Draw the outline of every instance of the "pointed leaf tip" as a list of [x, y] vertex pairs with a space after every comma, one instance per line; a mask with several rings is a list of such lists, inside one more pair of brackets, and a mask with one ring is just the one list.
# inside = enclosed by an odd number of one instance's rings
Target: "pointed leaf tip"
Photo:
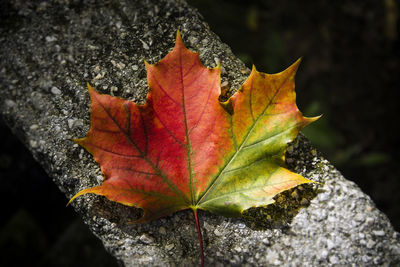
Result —
[[324, 115], [322, 114], [317, 116], [311, 117], [306, 117], [306, 118], [308, 121], [307, 125], [308, 124], [309, 124], [316, 121], [322, 117]]
[[299, 59], [297, 59], [291, 66], [290, 65], [286, 71], [289, 70], [295, 74], [297, 71], [302, 60], [301, 56]]
[[185, 44], [183, 42], [181, 34], [179, 29], [178, 28], [176, 35], [175, 47], [181, 47], [186, 48]]

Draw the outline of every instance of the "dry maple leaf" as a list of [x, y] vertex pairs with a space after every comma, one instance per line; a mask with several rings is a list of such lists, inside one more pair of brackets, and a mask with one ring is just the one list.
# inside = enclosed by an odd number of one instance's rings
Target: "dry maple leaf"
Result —
[[295, 104], [294, 78], [300, 59], [280, 74], [267, 74], [256, 71], [254, 67], [249, 77], [239, 90], [225, 103], [219, 102], [220, 89], [220, 66], [210, 69], [203, 66], [198, 55], [185, 47], [178, 31], [174, 49], [164, 59], [153, 65], [146, 63], [148, 83], [150, 88], [145, 106], [112, 96], [100, 94], [88, 85], [91, 101], [91, 127], [86, 137], [76, 141], [94, 156], [105, 176], [105, 181], [99, 186], [82, 190], [70, 200], [87, 193], [102, 195], [113, 201], [143, 209], [144, 213], [139, 222], [146, 222], [185, 209], [193, 209], [199, 236], [202, 259], [204, 263], [201, 233], [197, 215], [198, 209], [233, 217], [241, 216], [244, 209], [271, 204], [276, 194], [300, 184], [313, 182], [285, 168], [284, 156], [287, 146], [304, 126], [317, 119], [303, 117]]

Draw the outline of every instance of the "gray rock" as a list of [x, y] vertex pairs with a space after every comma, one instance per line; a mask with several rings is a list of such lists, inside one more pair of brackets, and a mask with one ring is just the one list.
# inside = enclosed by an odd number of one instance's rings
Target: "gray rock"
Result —
[[[102, 93], [113, 94], [142, 104], [148, 91], [143, 61], [157, 62], [173, 47], [176, 29], [180, 29], [184, 40], [191, 49], [198, 51], [203, 62], [210, 68], [216, 65], [215, 58], [222, 59], [224, 69], [222, 79], [228, 81], [232, 91], [236, 90], [250, 72], [204, 23], [198, 13], [183, 1], [173, 0], [123, 1], [103, 1], [99, 4], [83, 0], [78, 4], [74, 2], [53, 1], [42, 4], [35, 1], [9, 1], [17, 12], [2, 20], [0, 38], [0, 84], [1, 92], [0, 111], [7, 123], [26, 145], [63, 192], [70, 197], [81, 189], [98, 184], [102, 178], [100, 169], [91, 156], [70, 140], [85, 136], [89, 126], [89, 99], [85, 83], [89, 82]], [[232, 219], [203, 212], [199, 214], [203, 231], [207, 265], [327, 266], [332, 265], [347, 266], [400, 265], [399, 234], [394, 231], [387, 218], [355, 184], [347, 180], [312, 148], [306, 139], [300, 136], [288, 150], [287, 161], [291, 169], [321, 184], [301, 186], [296, 189], [277, 196], [275, 204], [265, 208], [252, 209], [245, 213], [249, 219]], [[183, 211], [147, 224], [136, 225], [131, 222], [140, 216], [140, 211], [114, 203], [97, 196], [89, 195], [78, 198], [72, 205], [90, 228], [102, 241], [107, 250], [126, 266], [153, 265], [191, 265], [199, 263], [199, 249], [193, 216], [190, 211]]]
[[58, 95], [62, 93], [61, 92], [57, 87], [53, 87], [52, 86], [51, 91], [54, 95]]

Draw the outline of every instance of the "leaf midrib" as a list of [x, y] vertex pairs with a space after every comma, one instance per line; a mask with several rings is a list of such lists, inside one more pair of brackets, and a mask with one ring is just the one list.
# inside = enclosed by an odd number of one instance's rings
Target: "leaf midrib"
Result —
[[186, 148], [188, 165], [189, 179], [189, 188], [191, 196], [191, 204], [193, 205], [195, 204], [194, 191], [195, 191], [194, 187], [194, 183], [192, 165], [192, 149], [190, 135], [187, 122], [185, 100], [185, 87], [183, 79], [182, 59], [182, 55], [183, 54], [179, 53], [179, 62], [180, 80], [182, 92], [182, 107], [184, 118], [185, 131], [186, 141]]

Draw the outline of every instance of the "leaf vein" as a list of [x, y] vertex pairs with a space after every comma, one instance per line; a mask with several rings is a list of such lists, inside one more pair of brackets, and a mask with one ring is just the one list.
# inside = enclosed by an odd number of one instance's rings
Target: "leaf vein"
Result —
[[297, 122], [295, 125], [291, 126], [288, 128], [280, 132], [276, 133], [273, 135], [269, 136], [266, 138], [248, 145], [242, 147], [242, 149], [247, 149], [257, 145], [270, 139], [274, 138], [287, 132], [293, 129], [294, 128], [298, 127], [299, 124]]
[[184, 146], [184, 145], [173, 133], [166, 125], [158, 114], [155, 109], [153, 109], [155, 117], [158, 119], [163, 126], [164, 128], [168, 133], [179, 145]]

